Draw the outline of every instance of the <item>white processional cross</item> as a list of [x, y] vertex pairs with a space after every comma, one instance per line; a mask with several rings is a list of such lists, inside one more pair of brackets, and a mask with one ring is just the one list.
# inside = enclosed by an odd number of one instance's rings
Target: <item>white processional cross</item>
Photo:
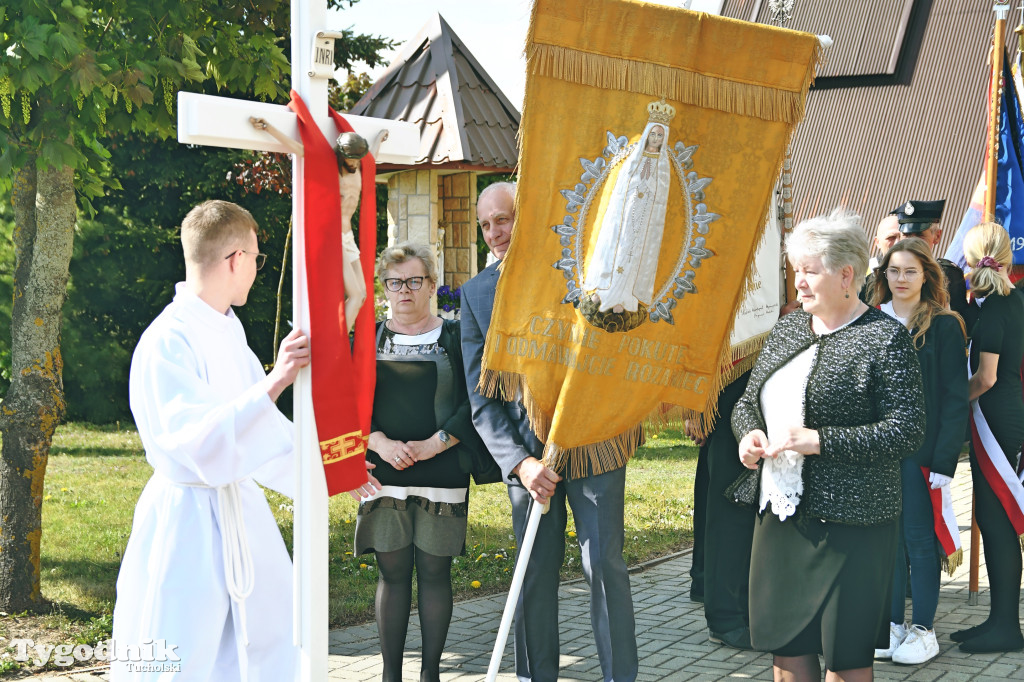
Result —
[[[328, 670], [328, 495], [312, 409], [310, 369], [301, 370], [294, 387], [295, 448], [297, 464], [297, 493], [294, 503], [294, 637], [301, 650], [300, 679], [304, 682], [327, 680]], [[182, 143], [287, 153], [293, 151], [249, 123], [251, 116], [260, 118], [299, 141], [297, 117], [287, 106], [183, 92], [178, 93], [178, 140]], [[329, 142], [337, 137], [335, 123], [328, 113], [328, 79], [334, 72], [333, 53], [334, 39], [342, 34], [325, 31], [327, 13], [326, 0], [291, 0], [292, 87], [302, 98]], [[293, 317], [296, 327], [309, 332], [309, 315], [304, 262], [303, 158], [293, 155], [292, 216], [295, 236], [293, 250]], [[414, 124], [366, 117], [346, 116], [356, 132], [372, 142], [382, 129], [389, 132], [376, 161], [411, 164], [419, 151], [419, 130]]]

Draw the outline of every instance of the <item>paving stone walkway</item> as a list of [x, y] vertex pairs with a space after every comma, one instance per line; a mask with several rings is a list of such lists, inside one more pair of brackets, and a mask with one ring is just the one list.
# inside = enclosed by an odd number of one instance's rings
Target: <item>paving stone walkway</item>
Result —
[[[701, 604], [688, 601], [690, 552], [635, 568], [631, 578], [636, 617], [641, 681], [699, 682], [728, 679], [772, 680], [771, 655], [740, 651], [708, 642]], [[968, 605], [970, 529], [970, 467], [966, 460], [961, 462], [953, 486], [954, 505], [960, 522], [965, 561], [953, 577], [944, 576], [936, 623], [942, 654], [921, 667], [877, 662], [874, 668], [876, 680], [967, 681], [989, 682], [1024, 679], [1024, 652], [980, 655], [963, 654], [947, 637], [952, 631], [982, 622], [988, 610], [987, 580], [982, 559], [981, 592], [976, 606]], [[493, 595], [457, 603], [442, 664], [442, 679], [446, 682], [483, 681], [504, 603], [505, 595]], [[590, 629], [588, 589], [583, 581], [563, 583], [560, 602], [562, 666], [560, 679], [594, 682], [602, 679]], [[380, 679], [381, 667], [375, 624], [338, 629], [330, 633], [329, 680], [361, 682]], [[51, 681], [98, 682], [109, 679], [103, 671], [43, 677]], [[498, 680], [514, 682], [512, 650], [508, 643]], [[410, 624], [407, 647], [410, 652], [419, 651], [420, 633], [415, 613]], [[415, 652], [405, 658], [404, 679], [418, 681], [419, 667]]]

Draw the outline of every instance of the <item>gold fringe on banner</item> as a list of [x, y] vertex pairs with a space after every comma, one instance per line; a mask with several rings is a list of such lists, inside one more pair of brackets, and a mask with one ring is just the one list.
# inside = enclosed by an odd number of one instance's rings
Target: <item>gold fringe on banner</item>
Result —
[[953, 554], [947, 557], [942, 557], [941, 561], [943, 570], [945, 570], [949, 576], [953, 576], [954, 572], [963, 564], [963, 550], [959, 547]]
[[[790, 91], [711, 76], [652, 63], [596, 54], [549, 44], [534, 44], [527, 55], [528, 73], [615, 91], [635, 92], [705, 108], [773, 121], [798, 122], [803, 118], [807, 91]], [[811, 66], [807, 87], [813, 82], [815, 65]], [[819, 46], [815, 63], [822, 59], [822, 51]]]
[[644, 429], [642, 424], [605, 441], [564, 449], [546, 441], [551, 427], [551, 418], [542, 411], [533, 398], [522, 375], [491, 370], [482, 370], [477, 389], [481, 395], [506, 402], [521, 401], [526, 411], [531, 429], [540, 441], [545, 443], [544, 464], [559, 474], [567, 471], [569, 478], [580, 478], [587, 475], [597, 475], [618, 469], [625, 465], [643, 442]]
[[[770, 330], [761, 334], [754, 336], [731, 347], [732, 362], [735, 366], [736, 361], [744, 360], [753, 355], [755, 357], [762, 347], [765, 340], [770, 333]], [[734, 378], [745, 371], [745, 369], [741, 371], [733, 373], [730, 377]]]
[[545, 445], [544, 460], [547, 466], [555, 471], [568, 471], [569, 477], [575, 479], [590, 475], [597, 475], [618, 469], [625, 465], [643, 442], [643, 426], [639, 424], [631, 429], [610, 439], [597, 443], [563, 449], [553, 443]]

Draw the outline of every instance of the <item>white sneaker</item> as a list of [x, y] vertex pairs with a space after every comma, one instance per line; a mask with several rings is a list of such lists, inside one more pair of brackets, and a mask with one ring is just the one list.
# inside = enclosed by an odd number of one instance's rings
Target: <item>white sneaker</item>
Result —
[[891, 655], [892, 661], [899, 664], [912, 665], [925, 663], [938, 655], [940, 651], [935, 632], [918, 625], [913, 625], [907, 632], [907, 636]]
[[907, 623], [900, 624], [890, 623], [889, 638], [889, 647], [886, 649], [874, 649], [874, 658], [877, 660], [887, 660], [893, 657], [894, 652], [897, 650], [907, 637], [909, 627]]

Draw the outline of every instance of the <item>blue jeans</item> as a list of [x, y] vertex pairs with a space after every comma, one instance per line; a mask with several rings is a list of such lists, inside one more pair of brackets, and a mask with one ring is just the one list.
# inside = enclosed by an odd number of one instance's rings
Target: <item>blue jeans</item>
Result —
[[912, 593], [912, 623], [932, 630], [938, 601], [941, 569], [940, 547], [935, 533], [933, 509], [930, 498], [929, 487], [919, 465], [910, 457], [901, 462], [902, 510], [899, 525], [899, 542], [894, 573], [891, 609], [891, 622], [904, 623], [908, 560]]

